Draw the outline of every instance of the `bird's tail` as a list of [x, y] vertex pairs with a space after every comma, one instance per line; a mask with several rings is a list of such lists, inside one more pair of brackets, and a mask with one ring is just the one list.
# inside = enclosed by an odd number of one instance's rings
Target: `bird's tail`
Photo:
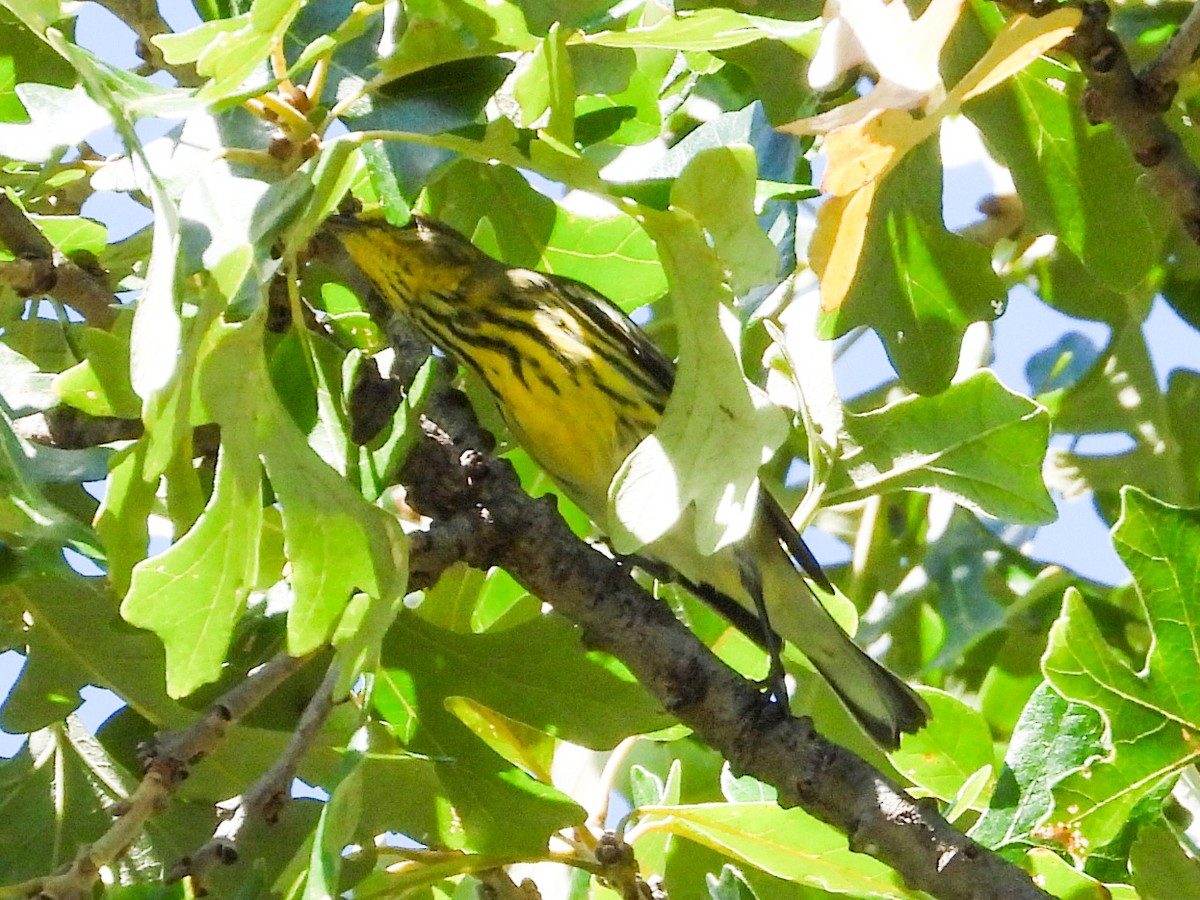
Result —
[[768, 561], [760, 573], [763, 594], [773, 630], [802, 652], [868, 734], [884, 748], [898, 748], [901, 734], [918, 730], [928, 721], [931, 712], [924, 700], [906, 683], [860, 649], [831, 616], [783, 553], [767, 555]]

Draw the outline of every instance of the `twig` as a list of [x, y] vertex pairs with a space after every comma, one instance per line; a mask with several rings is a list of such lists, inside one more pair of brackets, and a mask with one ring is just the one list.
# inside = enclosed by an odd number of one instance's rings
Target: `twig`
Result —
[[120, 19], [138, 35], [137, 55], [145, 61], [145, 67], [152, 71], [159, 70], [167, 72], [183, 87], [197, 87], [205, 80], [199, 76], [193, 63], [177, 65], [167, 62], [158, 46], [154, 43], [153, 38], [159, 35], [172, 33], [170, 26], [160, 14], [157, 5], [151, 0], [97, 0], [101, 5]]
[[479, 897], [488, 900], [542, 900], [542, 896], [532, 879], [525, 879], [519, 885], [513, 881], [504, 868], [493, 868], [478, 873], [480, 884]]
[[122, 440], [135, 440], [143, 434], [144, 426], [140, 420], [105, 416], [91, 416], [71, 407], [57, 406], [40, 413], [36, 413], [14, 420], [14, 432], [35, 444], [63, 449], [83, 449]]
[[188, 769], [217, 747], [225, 738], [231, 726], [252, 710], [280, 684], [305, 664], [312, 656], [296, 658], [280, 653], [250, 675], [213, 704], [203, 717], [187, 729], [160, 737], [142, 756], [144, 776], [132, 795], [113, 809], [115, 820], [107, 832], [92, 844], [80, 848], [70, 866], [65, 871], [4, 889], [7, 896], [35, 896], [42, 900], [70, 900], [90, 896], [101, 869], [121, 857], [140, 835], [151, 817], [165, 809], [178, 786], [187, 776]]
[[99, 328], [110, 328], [116, 317], [116, 299], [102, 279], [84, 270], [62, 254], [54, 247], [8, 196], [0, 193], [0, 241], [17, 259], [0, 265], [0, 280], [13, 286], [21, 296], [48, 294], [79, 311], [90, 324]]
[[[15, 420], [12, 427], [15, 433], [35, 444], [63, 449], [84, 449], [118, 441], [136, 440], [144, 434], [144, 426], [140, 419], [90, 415], [70, 406], [59, 405], [38, 413], [33, 413]], [[208, 456], [216, 453], [220, 443], [220, 431], [217, 425], [210, 423], [194, 427], [192, 434], [192, 452], [194, 457]]]
[[1200, 4], [1193, 3], [1185, 19], [1160, 54], [1142, 73], [1141, 80], [1153, 89], [1160, 90], [1175, 83], [1192, 64], [1198, 48], [1200, 48]]
[[[1161, 75], [1144, 79], [1135, 75], [1127, 54], [1117, 35], [1108, 26], [1110, 10], [1102, 0], [1077, 0], [1071, 4], [1082, 10], [1083, 16], [1075, 32], [1060, 46], [1076, 59], [1088, 83], [1083, 99], [1084, 112], [1091, 124], [1110, 123], [1130, 151], [1135, 161], [1145, 169], [1154, 189], [1174, 210], [1192, 240], [1200, 244], [1200, 169], [1188, 155], [1179, 136], [1166, 125], [1162, 115], [1170, 109], [1177, 85]], [[1045, 0], [1001, 0], [1009, 9], [1035, 16], [1047, 14], [1062, 5]], [[1181, 58], [1187, 46], [1195, 40], [1191, 33], [1198, 26], [1190, 24], [1177, 52]], [[1169, 61], [1167, 71], [1175, 65]]]
[[481, 431], [463, 400], [435, 394], [423, 423], [426, 438], [412, 452], [404, 472], [411, 502], [424, 513], [444, 520], [464, 542], [464, 560], [475, 567], [502, 566], [526, 588], [583, 627], [585, 642], [622, 660], [667, 709], [728, 760], [736, 772], [751, 774], [778, 789], [782, 804], [799, 806], [848, 835], [852, 849], [866, 852], [896, 869], [910, 886], [942, 898], [1046, 898], [1023, 871], [957, 832], [929, 805], [916, 803], [895, 783], [861, 759], [817, 734], [808, 720], [783, 717], [758, 688], [722, 664], [668, 609], [645, 592], [618, 562], [588, 548], [571, 533], [550, 499], [534, 500], [524, 493], [510, 465], [495, 459], [473, 441]]
[[167, 876], [167, 881], [176, 881], [186, 876], [193, 879], [193, 889], [202, 889], [208, 873], [219, 864], [230, 865], [239, 859], [238, 843], [251, 816], [257, 815], [270, 824], [275, 824], [290, 795], [289, 790], [301, 759], [321, 734], [334, 705], [333, 690], [338, 679], [338, 667], [335, 661], [329, 667], [321, 684], [307, 705], [283, 753], [242, 795], [220, 805], [222, 818], [211, 839], [194, 853], [180, 860]]

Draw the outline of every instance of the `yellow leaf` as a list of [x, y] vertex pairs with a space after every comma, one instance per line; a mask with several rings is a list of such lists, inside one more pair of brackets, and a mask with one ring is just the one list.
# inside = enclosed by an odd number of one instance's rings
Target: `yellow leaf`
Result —
[[810, 247], [810, 265], [820, 280], [822, 309], [827, 312], [837, 309], [845, 299], [854, 280], [864, 244], [869, 215], [878, 181], [869, 181], [856, 191], [844, 196], [833, 197], [818, 210], [817, 225]]
[[908, 111], [889, 109], [865, 121], [838, 129], [826, 136], [824, 150], [830, 162], [822, 182], [822, 191], [835, 196], [842, 196], [851, 193], [871, 181], [878, 181], [910, 149], [926, 139], [938, 126], [940, 119], [934, 116], [916, 120]]
[[960, 104], [991, 89], [1054, 47], [1073, 33], [1081, 18], [1080, 9], [1072, 7], [1065, 7], [1038, 18], [1019, 16], [1010, 21], [985, 54], [953, 89], [947, 100], [947, 112], [956, 111]]
[[554, 748], [554, 739], [543, 732], [500, 713], [468, 697], [452, 696], [445, 699], [445, 707], [498, 754], [544, 784], [552, 784], [550, 771]]

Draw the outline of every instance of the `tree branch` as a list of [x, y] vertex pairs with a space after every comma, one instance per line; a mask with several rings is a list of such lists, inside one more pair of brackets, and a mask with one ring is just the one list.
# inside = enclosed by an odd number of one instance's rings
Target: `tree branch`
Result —
[[522, 585], [582, 627], [586, 643], [620, 658], [651, 693], [739, 771], [776, 786], [782, 806], [798, 806], [848, 835], [852, 849], [868, 853], [896, 869], [908, 885], [942, 898], [1046, 898], [1025, 872], [955, 831], [930, 805], [915, 802], [894, 782], [857, 756], [818, 735], [807, 718], [784, 717], [756, 686], [725, 666], [661, 604], [629, 577], [628, 568], [582, 544], [561, 519], [551, 498], [535, 500], [524, 493], [510, 465], [489, 456], [490, 436], [485, 438], [461, 394], [443, 392], [434, 396], [422, 424], [425, 436], [411, 454], [402, 475], [414, 507], [439, 522], [428, 539], [413, 545], [413, 568], [428, 579], [457, 548], [466, 562], [477, 567], [502, 566]]
[[205, 81], [197, 73], [194, 64], [175, 65], [167, 62], [161, 50], [151, 39], [159, 35], [173, 33], [169, 25], [161, 15], [154, 0], [97, 0], [101, 5], [128, 25], [138, 36], [136, 54], [146, 62], [144, 67], [150, 71], [166, 71], [183, 87], [197, 87]]
[[63, 872], [3, 889], [2, 896], [35, 896], [42, 900], [73, 900], [91, 895], [101, 868], [121, 857], [141, 834], [150, 818], [164, 809], [182, 781], [187, 777], [188, 769], [221, 743], [231, 727], [264, 700], [273, 690], [313, 657], [295, 658], [280, 653], [250, 675], [214, 703], [205, 715], [189, 728], [161, 737], [142, 754], [143, 778], [130, 797], [113, 810], [116, 818], [109, 830], [96, 841], [79, 849], [72, 864]]
[[203, 890], [208, 873], [217, 866], [233, 864], [239, 858], [238, 844], [251, 817], [257, 815], [270, 824], [275, 824], [284, 805], [290, 798], [290, 786], [302, 758], [321, 734], [334, 706], [333, 690], [338, 679], [337, 661], [331, 663], [319, 687], [307, 705], [283, 753], [242, 795], [219, 805], [222, 818], [211, 839], [194, 853], [180, 860], [167, 876], [167, 882], [177, 881], [187, 876], [191, 876], [193, 892]]
[[107, 329], [115, 322], [117, 301], [108, 287], [101, 279], [78, 266], [55, 248], [8, 196], [0, 193], [0, 242], [18, 259], [8, 262], [0, 262], [0, 283], [9, 284], [23, 297], [47, 294], [74, 308], [94, 327]]
[[[1092, 124], [1110, 123], [1136, 160], [1146, 171], [1156, 192], [1172, 207], [1192, 240], [1200, 244], [1200, 169], [1188, 155], [1179, 136], [1165, 122], [1162, 115], [1169, 110], [1178, 86], [1172, 76], [1180, 59], [1194, 52], [1199, 24], [1190, 21], [1197, 16], [1194, 8], [1177, 37], [1178, 49], [1163, 51], [1166, 59], [1158, 69], [1153, 64], [1142, 78], [1134, 73], [1128, 55], [1116, 34], [1108, 26], [1110, 10], [1102, 0], [1077, 0], [1072, 4], [1084, 13], [1075, 33], [1060, 46], [1077, 61], [1089, 85], [1083, 96], [1084, 113]], [[1032, 16], [1045, 15], [1063, 5], [1047, 0], [1001, 0], [1009, 8]]]
[[[33, 443], [63, 449], [84, 449], [123, 440], [136, 440], [144, 434], [144, 425], [141, 420], [106, 416], [94, 416], [70, 406], [59, 405], [38, 413], [33, 413], [14, 420], [13, 432]], [[215, 423], [196, 426], [192, 433], [192, 450], [195, 457], [215, 454], [220, 444], [220, 429]]]
[[56, 406], [42, 412], [24, 416], [14, 421], [14, 431], [20, 436], [36, 444], [64, 449], [84, 449], [121, 440], [136, 440], [145, 432], [141, 420], [104, 416], [92, 416], [69, 406]]
[[1141, 77], [1142, 81], [1153, 89], [1161, 90], [1175, 84], [1191, 65], [1200, 45], [1200, 4], [1192, 4], [1184, 21], [1157, 58], [1146, 68]]

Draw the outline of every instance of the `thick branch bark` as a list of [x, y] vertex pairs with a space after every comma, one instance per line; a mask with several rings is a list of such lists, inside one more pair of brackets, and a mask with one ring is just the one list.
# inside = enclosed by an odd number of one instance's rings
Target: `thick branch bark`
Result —
[[[757, 687], [729, 669], [669, 612], [634, 581], [623, 563], [600, 554], [575, 538], [549, 499], [535, 500], [523, 492], [511, 466], [490, 456], [493, 440], [477, 423], [464, 396], [445, 389], [435, 394], [422, 421], [425, 437], [409, 457], [402, 478], [413, 506], [435, 520], [429, 532], [415, 536], [410, 556], [412, 589], [432, 585], [447, 566], [462, 560], [479, 567], [502, 566], [522, 584], [583, 628], [586, 642], [621, 659], [664, 706], [731, 762], [733, 768], [777, 787], [783, 805], [797, 805], [848, 835], [852, 847], [893, 866], [909, 885], [941, 898], [1046, 898], [1024, 872], [954, 830], [930, 805], [913, 802], [896, 783], [861, 759], [817, 734], [807, 719], [785, 718]], [[112, 428], [137, 425], [88, 419], [67, 429], [69, 446], [111, 440]], [[60, 444], [48, 433], [43, 442]]]
[[490, 437], [480, 431], [463, 397], [443, 392], [431, 404], [423, 424], [425, 438], [409, 457], [403, 476], [413, 506], [436, 520], [429, 536], [413, 546], [412, 562], [422, 581], [433, 578], [445, 563], [459, 557], [478, 567], [501, 565], [521, 584], [581, 626], [587, 643], [620, 658], [667, 708], [740, 771], [777, 787], [782, 805], [797, 805], [848, 835], [851, 846], [894, 867], [909, 885], [941, 898], [1046, 898], [1025, 872], [955, 831], [930, 805], [914, 802], [897, 784], [852, 753], [820, 737], [806, 718], [784, 717], [757, 687], [724, 665], [660, 603], [640, 588], [622, 564], [589, 548], [573, 535], [549, 499], [535, 500], [524, 493], [510, 465], [489, 456]]

